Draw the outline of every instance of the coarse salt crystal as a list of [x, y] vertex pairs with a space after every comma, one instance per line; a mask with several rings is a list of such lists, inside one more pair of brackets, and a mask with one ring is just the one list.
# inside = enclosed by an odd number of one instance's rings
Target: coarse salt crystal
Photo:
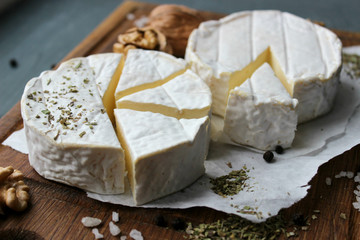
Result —
[[360, 176], [358, 174], [356, 177], [355, 175], [354, 181], [356, 182], [360, 182]]
[[354, 208], [358, 210], [360, 210], [360, 203], [358, 202], [354, 202], [352, 203]]
[[332, 182], [332, 181], [330, 177], [326, 177], [325, 181], [327, 185], [329, 185], [330, 186]]
[[346, 176], [350, 179], [354, 177], [354, 173], [350, 171], [348, 171], [346, 175]]
[[116, 236], [120, 234], [121, 231], [119, 227], [118, 226], [113, 223], [115, 222], [110, 221], [109, 224], [109, 229], [112, 236]]
[[104, 237], [103, 234], [100, 234], [98, 229], [97, 228], [93, 228], [92, 231], [93, 235], [94, 233], [95, 239], [102, 239]]
[[126, 240], [128, 238], [126, 236], [122, 236], [121, 235], [120, 240]]
[[348, 174], [347, 173], [346, 171], [342, 171], [338, 174], [342, 177], [344, 177]]
[[341, 178], [341, 176], [342, 175], [339, 174], [335, 175], [335, 178]]
[[84, 226], [87, 227], [93, 227], [97, 226], [102, 223], [101, 219], [90, 217], [83, 217], [81, 221]]
[[360, 185], [357, 185], [357, 188], [360, 192]]
[[358, 190], [354, 190], [355, 195], [360, 196], [360, 192]]
[[130, 232], [129, 236], [133, 238], [135, 240], [143, 240], [143, 238], [141, 232], [135, 229], [132, 229]]
[[118, 222], [119, 220], [119, 213], [118, 212], [114, 212], [113, 210], [112, 215], [112, 221], [114, 222]]

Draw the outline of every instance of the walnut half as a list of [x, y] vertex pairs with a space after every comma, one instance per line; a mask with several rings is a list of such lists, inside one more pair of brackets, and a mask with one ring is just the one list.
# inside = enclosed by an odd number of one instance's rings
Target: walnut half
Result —
[[4, 168], [0, 166], [0, 213], [3, 213], [2, 208], [6, 206], [13, 210], [18, 212], [23, 211], [27, 208], [29, 199], [29, 188], [23, 181], [23, 175], [20, 171], [16, 170], [11, 166], [9, 166]]
[[113, 51], [119, 53], [123, 53], [126, 55], [128, 50], [138, 48], [150, 50], [157, 50], [166, 52], [172, 55], [172, 48], [166, 43], [166, 37], [162, 33], [157, 30], [150, 28], [132, 28], [128, 30], [123, 34], [118, 35], [118, 42], [113, 45]]

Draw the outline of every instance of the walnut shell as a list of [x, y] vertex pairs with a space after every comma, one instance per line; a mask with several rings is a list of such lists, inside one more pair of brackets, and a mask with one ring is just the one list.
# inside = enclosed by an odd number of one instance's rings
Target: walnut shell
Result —
[[148, 25], [153, 28], [158, 30], [163, 33], [166, 37], [168, 43], [172, 46], [174, 55], [178, 57], [183, 57], [185, 54], [185, 50], [187, 45], [187, 41], [190, 34], [194, 29], [198, 27], [200, 23], [204, 20], [198, 11], [181, 5], [168, 4], [164, 4], [157, 7], [153, 9], [149, 16], [149, 20]]

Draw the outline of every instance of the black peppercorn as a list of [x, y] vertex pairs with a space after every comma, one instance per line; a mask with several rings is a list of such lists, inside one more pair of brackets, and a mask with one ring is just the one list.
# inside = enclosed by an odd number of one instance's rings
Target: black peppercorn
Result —
[[266, 162], [270, 163], [273, 159], [274, 158], [274, 154], [270, 151], [266, 151], [263, 155], [263, 158]]
[[9, 62], [9, 63], [12, 69], [13, 68], [17, 68], [18, 67], [18, 63], [16, 59], [11, 59]]
[[279, 154], [282, 154], [284, 151], [283, 147], [279, 145], [278, 144], [275, 148], [275, 152]]
[[157, 215], [155, 218], [155, 224], [160, 227], [167, 227], [167, 223], [163, 215]]
[[306, 220], [306, 219], [303, 214], [294, 214], [293, 217], [293, 221], [295, 225], [301, 226], [305, 226], [307, 225]]
[[172, 224], [172, 228], [176, 230], [185, 230], [186, 226], [186, 224], [184, 220], [180, 218], [177, 218], [173, 220], [171, 226]]

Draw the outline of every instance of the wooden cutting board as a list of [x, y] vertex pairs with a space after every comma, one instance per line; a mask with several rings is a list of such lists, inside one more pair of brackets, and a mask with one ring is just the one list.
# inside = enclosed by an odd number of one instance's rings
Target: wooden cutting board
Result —
[[[103, 203], [87, 198], [83, 191], [42, 178], [30, 167], [27, 156], [0, 144], [0, 166], [12, 165], [24, 173], [26, 183], [31, 189], [31, 203], [29, 208], [23, 213], [8, 212], [6, 216], [0, 216], [0, 239], [10, 239], [10, 236], [18, 236], [23, 235], [30, 239], [95, 239], [90, 229], [83, 227], [81, 223], [81, 218], [87, 216], [97, 217], [103, 220], [103, 224], [99, 226], [99, 231], [104, 234], [105, 239], [117, 239], [110, 235], [108, 228], [112, 211], [117, 211], [120, 215], [120, 221], [117, 225], [122, 229], [122, 235], [128, 235], [131, 229], [135, 228], [142, 232], [145, 239], [183, 239], [186, 234], [171, 227], [171, 222], [178, 218], [194, 224], [213, 222], [227, 217], [227, 214], [207, 208], [199, 207], [182, 210], [166, 209], [152, 209], [134, 208], [111, 204]], [[333, 177], [342, 170], [356, 172], [360, 169], [360, 144], [352, 149], [326, 163], [319, 168], [318, 173], [310, 182], [311, 187], [307, 196], [291, 207], [282, 211], [283, 216], [290, 221], [294, 214], [300, 213], [311, 218], [314, 210], [320, 210], [320, 213], [316, 213], [317, 219], [311, 220], [311, 225], [308, 231], [301, 231], [297, 239], [360, 239], [360, 213], [352, 207], [352, 203], [356, 200], [353, 192], [357, 184], [346, 178], [337, 179]], [[75, 57], [86, 56], [91, 54], [112, 51], [112, 45], [116, 40], [118, 34], [124, 32], [133, 26], [133, 22], [126, 19], [127, 14], [132, 13], [137, 18], [148, 15], [156, 5], [133, 2], [124, 2], [102, 23], [72, 51], [63, 60]], [[4, 141], [12, 132], [23, 127], [19, 102], [5, 116], [0, 119], [0, 142]], [[344, 46], [360, 44], [360, 34], [356, 33], [334, 30], [343, 42]], [[160, 227], [155, 224], [155, 218], [161, 214], [169, 224], [168, 228]], [[217, 19], [223, 15], [205, 12], [203, 14], [206, 19]], [[325, 184], [326, 177], [330, 177], [334, 180], [331, 186]], [[341, 212], [346, 215], [346, 220], [340, 217]]]

